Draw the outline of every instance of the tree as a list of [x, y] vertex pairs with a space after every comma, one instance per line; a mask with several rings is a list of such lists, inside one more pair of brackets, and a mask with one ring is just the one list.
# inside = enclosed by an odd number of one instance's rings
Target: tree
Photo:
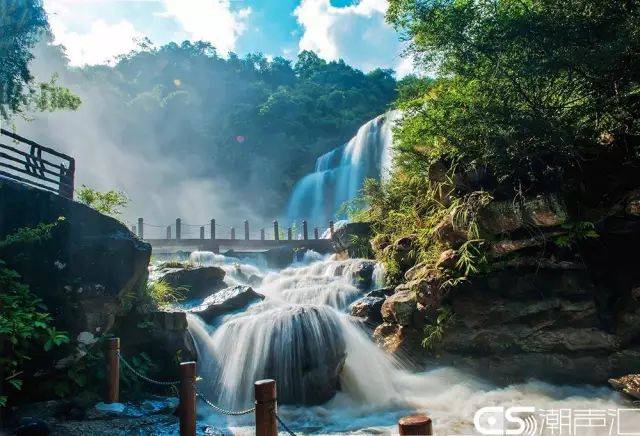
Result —
[[603, 161], [604, 155], [618, 163], [638, 160], [640, 125], [640, 3], [632, 1], [608, 0], [492, 0], [488, 1], [466, 0], [391, 0], [387, 18], [410, 39], [410, 51], [427, 67], [439, 71], [440, 82], [417, 98], [405, 100], [400, 104], [409, 114], [399, 133], [401, 160], [413, 164], [441, 159], [462, 164], [487, 166], [498, 181], [516, 186], [543, 189], [569, 179], [591, 162]]
[[45, 110], [76, 109], [81, 101], [67, 90], [56, 85], [56, 75], [47, 83], [41, 83], [37, 87], [33, 87], [33, 78], [29, 70], [29, 63], [32, 58], [31, 49], [48, 29], [47, 18], [40, 0], [0, 0], [0, 63], [0, 118], [9, 119], [12, 114], [22, 113], [30, 109]]

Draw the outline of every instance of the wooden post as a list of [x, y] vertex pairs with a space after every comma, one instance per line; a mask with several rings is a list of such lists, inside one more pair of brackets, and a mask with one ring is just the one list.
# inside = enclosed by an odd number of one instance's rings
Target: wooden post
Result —
[[204, 239], [205, 235], [205, 228], [206, 227], [202, 226], [200, 228], [200, 239]]
[[255, 400], [255, 416], [256, 436], [277, 436], [278, 434], [276, 415], [277, 404], [276, 400], [277, 396], [276, 381], [269, 379], [256, 381], [254, 384]]
[[171, 226], [167, 226], [166, 231], [166, 239], [169, 240], [171, 239]]
[[277, 220], [275, 220], [273, 221], [274, 235], [274, 240], [279, 241], [279, 225]]
[[334, 223], [331, 219], [331, 221], [329, 221], [330, 239], [332, 239], [333, 241], [334, 235]]
[[180, 240], [181, 238], [181, 219], [179, 218], [176, 219], [176, 225], [175, 223], [176, 229], [175, 231], [176, 235], [176, 240]]
[[120, 340], [119, 338], [108, 338], [107, 341], [106, 357], [107, 373], [107, 377], [106, 403], [115, 403], [119, 402], [119, 362]]
[[317, 227], [315, 227], [314, 230], [314, 239], [319, 239], [319, 231]]
[[138, 236], [140, 239], [144, 239], [143, 222], [143, 218], [139, 217], [141, 218], [138, 218]]
[[303, 227], [303, 238], [304, 240], [308, 240], [308, 232], [307, 221], [305, 220], [302, 221]]
[[235, 240], [235, 228], [233, 227], [231, 227], [230, 231], [232, 241], [233, 240]]
[[196, 393], [195, 389], [196, 377], [196, 362], [182, 362], [180, 365], [180, 401], [179, 405], [180, 425], [180, 436], [195, 436], [196, 432]]
[[245, 240], [249, 240], [250, 239], [249, 230], [249, 224], [248, 220], [245, 220], [244, 223], [244, 234], [245, 232], [244, 238]]
[[293, 228], [289, 227], [288, 226], [287, 235], [289, 241], [292, 240], [292, 229]]
[[260, 231], [260, 236], [262, 241], [266, 240], [265, 239], [265, 230], [263, 227]]
[[215, 219], [211, 219], [210, 224], [210, 239], [214, 240], [216, 235], [216, 221]]
[[424, 435], [431, 436], [433, 433], [431, 419], [425, 414], [413, 414], [415, 415], [406, 416], [400, 419], [398, 422], [399, 435], [403, 436]]

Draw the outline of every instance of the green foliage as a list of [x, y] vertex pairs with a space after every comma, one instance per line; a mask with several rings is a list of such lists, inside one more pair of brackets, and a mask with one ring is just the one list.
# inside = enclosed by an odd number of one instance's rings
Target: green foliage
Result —
[[28, 243], [26, 244], [40, 243], [51, 238], [51, 232], [57, 225], [66, 219], [63, 217], [59, 217], [56, 222], [50, 223], [40, 223], [34, 227], [26, 227], [20, 228], [14, 233], [7, 236], [4, 240], [0, 240], [0, 248], [8, 247], [17, 244]]
[[357, 235], [350, 235], [349, 242], [349, 257], [365, 258], [369, 258], [373, 257], [373, 255], [369, 241], [369, 239], [367, 236]]
[[455, 315], [449, 306], [444, 306], [438, 309], [437, 317], [432, 323], [425, 325], [423, 332], [424, 336], [422, 342], [422, 346], [427, 349], [432, 351], [436, 349], [443, 336], [445, 329], [455, 321]]
[[52, 317], [45, 310], [41, 300], [31, 292], [27, 286], [20, 282], [19, 274], [8, 268], [4, 262], [0, 260], [0, 306], [2, 310], [0, 314], [0, 335], [3, 339], [3, 347], [0, 357], [0, 364], [8, 375], [5, 379], [12, 388], [19, 390], [22, 385], [21, 375], [23, 363], [31, 359], [32, 354], [40, 350], [49, 351], [55, 347], [69, 342], [69, 338], [66, 332], [58, 331], [52, 325]]
[[572, 248], [580, 241], [590, 239], [598, 238], [599, 236], [595, 229], [595, 225], [591, 222], [583, 221], [577, 222], [567, 222], [560, 227], [568, 232], [562, 235], [557, 236], [552, 240], [558, 247], [565, 248]]
[[0, 4], [0, 61], [0, 118], [9, 119], [12, 114], [21, 114], [32, 109], [51, 111], [61, 109], [76, 109], [81, 101], [68, 90], [57, 85], [55, 76], [47, 83], [42, 83], [35, 87], [29, 69], [29, 63], [32, 59], [31, 49], [42, 35], [48, 31], [46, 16], [41, 0], [3, 0]]
[[157, 280], [159, 281], [147, 282], [147, 293], [156, 304], [158, 307], [163, 308], [180, 302], [185, 299], [185, 288], [174, 288], [164, 280]]
[[406, 116], [397, 133], [400, 166], [407, 171], [422, 169], [439, 160], [465, 167], [485, 166], [497, 182], [521, 189], [550, 187], [571, 179], [584, 168], [584, 161], [598, 163], [598, 159], [613, 159], [618, 163], [639, 162], [640, 105], [640, 3], [627, 1], [557, 0], [426, 1], [390, 0], [387, 19], [411, 39], [410, 51], [428, 68], [438, 71], [440, 77], [434, 85], [417, 93], [404, 93], [399, 104]]
[[106, 215], [116, 217], [121, 214], [121, 209], [126, 207], [130, 199], [121, 191], [110, 190], [105, 192], [101, 192], [83, 185], [80, 189], [76, 190], [76, 200]]

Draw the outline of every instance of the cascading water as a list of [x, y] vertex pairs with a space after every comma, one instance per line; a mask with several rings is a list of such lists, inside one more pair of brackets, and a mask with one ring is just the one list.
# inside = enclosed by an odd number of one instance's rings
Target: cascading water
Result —
[[[416, 411], [425, 411], [432, 417], [437, 434], [474, 434], [473, 414], [484, 406], [532, 406], [538, 410], [547, 409], [604, 410], [622, 408], [619, 396], [606, 388], [557, 386], [539, 382], [532, 382], [499, 388], [451, 368], [439, 368], [417, 373], [404, 368], [402, 363], [376, 346], [361, 323], [346, 313], [350, 303], [361, 297], [363, 292], [355, 286], [363, 260], [338, 261], [307, 256], [306, 260], [281, 271], [260, 271], [263, 283], [255, 289], [267, 297], [243, 312], [226, 316], [215, 325], [207, 325], [195, 315], [189, 315], [189, 328], [197, 344], [201, 391], [222, 406], [235, 409], [251, 407], [253, 381], [264, 378], [275, 378], [278, 383], [279, 415], [300, 434], [321, 434], [346, 432], [391, 433], [399, 416]], [[220, 265], [234, 274], [233, 282], [239, 281], [257, 269], [207, 252], [191, 256], [203, 262]], [[228, 418], [212, 412], [207, 419], [209, 424], [237, 434], [252, 434], [252, 417]], [[606, 435], [596, 428], [586, 430], [579, 435]], [[381, 268], [374, 268], [378, 281], [384, 273]], [[640, 429], [640, 418], [628, 423]], [[209, 410], [204, 405], [198, 409], [203, 413]], [[542, 435], [555, 434], [551, 431], [540, 431]]]
[[295, 186], [287, 207], [286, 218], [289, 222], [297, 222], [304, 219], [320, 224], [335, 218], [342, 205], [356, 197], [361, 189], [366, 178], [385, 178], [390, 168], [391, 160], [392, 126], [400, 115], [399, 111], [390, 111], [373, 119], [360, 127], [356, 135], [347, 143], [317, 158], [314, 172], [305, 176]]

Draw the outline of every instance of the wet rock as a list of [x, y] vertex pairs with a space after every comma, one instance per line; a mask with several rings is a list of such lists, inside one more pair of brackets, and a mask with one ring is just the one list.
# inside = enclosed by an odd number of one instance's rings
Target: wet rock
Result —
[[371, 241], [371, 246], [374, 251], [377, 252], [381, 251], [391, 244], [388, 235], [384, 234], [379, 234], [372, 238]]
[[403, 327], [394, 323], [385, 323], [381, 324], [374, 330], [373, 337], [377, 344], [388, 352], [393, 353], [399, 351], [403, 343], [404, 337]]
[[640, 374], [632, 374], [617, 378], [612, 378], [608, 380], [609, 384], [615, 389], [620, 391], [636, 399], [640, 400]]
[[376, 263], [375, 261], [363, 260], [358, 261], [351, 266], [349, 270], [352, 282], [358, 289], [363, 290], [367, 290], [372, 286], [373, 282], [373, 274]]
[[386, 298], [371, 296], [367, 296], [353, 303], [350, 307], [351, 315], [357, 317], [364, 318], [367, 323], [376, 325], [382, 322], [381, 308]]
[[185, 294], [188, 299], [195, 299], [204, 298], [221, 289], [227, 285], [224, 282], [225, 271], [219, 267], [211, 266], [209, 267], [194, 267], [182, 269], [170, 269], [160, 272], [158, 277], [170, 285], [175, 289], [179, 288], [186, 289]]
[[193, 313], [198, 315], [207, 322], [211, 322], [217, 317], [239, 310], [244, 309], [251, 304], [263, 300], [264, 296], [254, 291], [251, 287], [239, 285], [221, 290], [205, 299], [202, 304], [194, 308], [188, 310], [189, 313]]
[[382, 288], [371, 291], [365, 295], [367, 296], [365, 297], [376, 297], [386, 299], [386, 298], [394, 293], [394, 288]]
[[412, 324], [417, 313], [417, 304], [416, 293], [409, 290], [400, 290], [395, 293], [386, 299], [381, 308], [381, 313], [383, 320], [387, 323], [395, 323], [403, 326], [407, 326]]

